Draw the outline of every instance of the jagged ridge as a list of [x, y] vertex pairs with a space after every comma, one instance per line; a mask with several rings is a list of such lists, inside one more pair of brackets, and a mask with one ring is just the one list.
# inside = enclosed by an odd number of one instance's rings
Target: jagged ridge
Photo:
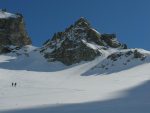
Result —
[[101, 49], [103, 48], [107, 49], [109, 47], [116, 48], [125, 49], [128, 47], [124, 44], [121, 44], [117, 39], [115, 34], [101, 34], [94, 29], [92, 27], [88, 21], [84, 18], [82, 17], [73, 24], [75, 25], [72, 25], [69, 27], [63, 32], [59, 32], [55, 34], [54, 35], [52, 38], [44, 43], [44, 46], [41, 52], [45, 54], [43, 55], [50, 61], [60, 61], [64, 63], [65, 64], [69, 65], [83, 61], [89, 61], [95, 59], [96, 57], [101, 55]]

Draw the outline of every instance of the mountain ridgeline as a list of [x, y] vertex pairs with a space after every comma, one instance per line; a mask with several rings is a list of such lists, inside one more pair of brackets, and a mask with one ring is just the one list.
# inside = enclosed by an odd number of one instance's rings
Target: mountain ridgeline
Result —
[[[150, 55], [146, 53], [142, 53], [143, 50], [133, 49], [128, 49], [126, 44], [121, 43], [117, 39], [116, 34], [102, 34], [95, 30], [89, 22], [85, 18], [81, 17], [73, 24], [67, 28], [62, 32], [55, 33], [53, 37], [45, 42], [42, 47], [41, 47], [35, 50], [41, 54], [43, 58], [44, 58], [49, 62], [55, 62], [57, 61], [62, 63], [66, 65], [70, 65], [82, 62], [83, 61], [91, 61], [98, 57], [106, 57], [104, 61], [100, 64], [97, 66], [100, 67], [108, 69], [116, 63], [117, 66], [117, 61], [121, 61], [123, 65], [127, 65], [131, 60], [136, 59], [140, 62], [145, 60], [147, 55]], [[27, 45], [32, 45], [32, 42], [27, 33], [25, 27], [25, 23], [22, 15], [20, 14], [15, 14], [9, 13], [4, 10], [0, 10], [0, 54], [7, 54], [12, 53], [18, 55], [17, 51], [21, 50], [26, 52], [26, 56], [30, 56], [28, 52], [25, 50], [24, 50]], [[21, 55], [19, 52], [19, 56]], [[106, 62], [110, 61], [110, 63]]]
[[45, 58], [46, 58], [50, 61], [60, 61], [65, 64], [68, 65], [75, 64], [73, 63], [78, 63], [82, 61], [90, 61], [94, 59], [98, 56], [102, 56], [101, 49], [114, 48], [127, 49], [127, 45], [125, 44], [120, 43], [117, 39], [115, 34], [101, 34], [95, 30], [85, 18], [81, 17], [81, 18], [74, 23], [74, 24], [69, 27], [63, 32], [59, 32], [55, 34], [54, 35], [52, 38], [44, 43], [44, 46], [41, 52], [44, 53]]

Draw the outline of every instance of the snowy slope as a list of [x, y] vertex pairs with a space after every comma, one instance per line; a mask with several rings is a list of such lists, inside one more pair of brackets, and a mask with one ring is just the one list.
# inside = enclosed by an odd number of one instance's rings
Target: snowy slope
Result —
[[[39, 52], [38, 48], [30, 46], [27, 46], [22, 49], [14, 53], [4, 55], [0, 55], [0, 113], [39, 113], [150, 113], [150, 97], [150, 93], [149, 89], [150, 85], [149, 81], [150, 79], [150, 65], [147, 60], [143, 63], [139, 60], [134, 61], [127, 65], [126, 71], [121, 69], [111, 73], [101, 73], [101, 69], [97, 68], [101, 63], [105, 62], [106, 58], [112, 53], [115, 53], [120, 50], [115, 49], [103, 50], [103, 55], [90, 62], [82, 62], [79, 64], [75, 64], [71, 66], [66, 66], [59, 62], [52, 62], [48, 63]], [[147, 59], [149, 59], [149, 52], [139, 49], [138, 50], [147, 56]], [[17, 87], [11, 87], [11, 82], [17, 82]], [[118, 61], [115, 68], [118, 69], [120, 65]], [[88, 76], [82, 76], [86, 74], [88, 73]], [[135, 65], [131, 66], [133, 62]], [[97, 76], [93, 76], [97, 73]]]
[[3, 11], [0, 10], [0, 19], [11, 18], [17, 18], [17, 15], [7, 12]]

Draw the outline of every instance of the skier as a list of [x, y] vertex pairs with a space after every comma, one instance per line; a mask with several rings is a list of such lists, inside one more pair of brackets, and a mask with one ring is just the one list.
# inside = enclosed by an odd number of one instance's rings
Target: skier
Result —
[[14, 85], [16, 88], [17, 83], [15, 81]]
[[14, 84], [12, 81], [12, 86], [13, 88]]

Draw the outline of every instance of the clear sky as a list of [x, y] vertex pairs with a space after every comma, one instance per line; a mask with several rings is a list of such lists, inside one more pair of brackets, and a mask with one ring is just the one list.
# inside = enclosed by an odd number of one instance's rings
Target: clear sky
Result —
[[43, 42], [52, 37], [55, 32], [62, 31], [80, 17], [82, 16], [87, 18], [94, 28], [96, 28], [99, 32], [104, 33], [116, 33], [118, 38], [121, 42], [127, 43], [129, 47], [131, 47], [136, 48], [134, 47], [143, 48], [149, 50], [150, 50], [150, 0], [0, 0], [0, 8], [5, 8], [10, 12], [18, 12], [23, 14], [24, 16], [28, 33], [32, 39], [33, 43], [33, 45], [40, 46], [44, 43]]

